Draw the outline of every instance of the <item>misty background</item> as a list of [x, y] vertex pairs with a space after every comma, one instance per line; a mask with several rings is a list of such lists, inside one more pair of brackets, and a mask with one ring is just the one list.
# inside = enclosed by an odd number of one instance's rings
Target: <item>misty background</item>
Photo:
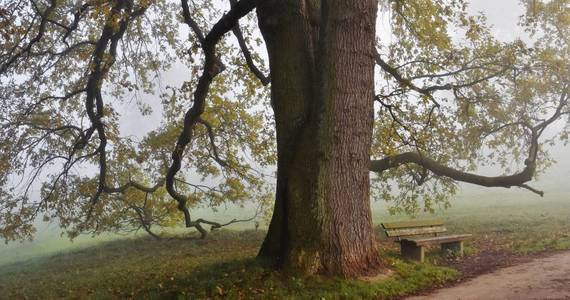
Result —
[[[544, 203], [561, 202], [570, 202], [570, 147], [559, 144], [552, 146], [547, 146], [556, 163], [543, 174], [539, 174], [537, 180], [530, 183], [535, 188], [545, 192], [544, 198], [523, 189], [487, 188], [463, 183], [459, 183], [459, 192], [451, 201], [450, 212], [459, 207], [485, 207], [490, 209], [501, 206], [508, 206], [516, 214], [516, 206], [529, 205], [540, 207]], [[61, 229], [54, 223], [47, 224], [37, 221], [37, 232], [33, 241], [12, 242], [8, 244], [0, 243], [0, 265], [12, 262], [26, 260], [37, 256], [55, 253], [71, 249], [75, 249], [118, 238], [123, 236], [115, 234], [103, 234], [94, 238], [83, 234], [71, 243], [65, 235], [61, 236]], [[516, 38], [529, 39], [517, 25], [520, 16], [524, 11], [522, 3], [517, 0], [472, 0], [469, 7], [469, 11], [474, 14], [482, 12], [487, 16], [488, 24], [492, 25], [495, 36], [504, 41], [510, 41]], [[121, 131], [128, 135], [140, 135], [140, 132], [147, 132], [157, 127], [161, 119], [161, 112], [158, 107], [155, 112], [149, 116], [142, 117], [138, 110], [127, 107], [128, 103], [124, 107], [121, 127]], [[229, 204], [221, 207], [215, 212], [208, 208], [192, 210], [193, 215], [218, 221], [226, 221], [236, 218], [247, 218], [254, 214], [253, 206], [240, 207]], [[371, 199], [374, 217], [374, 221], [389, 219], [403, 219], [408, 217], [403, 215], [389, 216], [387, 212], [388, 204], [380, 199]], [[186, 76], [187, 70], [182, 66], [174, 66], [171, 71], [163, 74], [162, 81], [164, 85], [180, 85]], [[500, 175], [502, 171], [496, 168], [484, 168], [477, 172], [486, 175]], [[254, 229], [254, 224], [250, 222], [234, 224], [230, 229]], [[436, 216], [445, 216], [446, 211], [442, 208], [436, 208]], [[389, 20], [389, 16], [381, 12], [379, 17], [382, 23]], [[553, 130], [562, 127], [563, 119], [553, 126]], [[429, 214], [425, 213], [418, 216], [420, 218], [430, 218]], [[381, 38], [391, 38], [380, 33]], [[143, 236], [147, 234], [141, 231], [138, 235]], [[567, 217], [570, 218], [570, 210]], [[189, 231], [185, 228], [183, 232]]]

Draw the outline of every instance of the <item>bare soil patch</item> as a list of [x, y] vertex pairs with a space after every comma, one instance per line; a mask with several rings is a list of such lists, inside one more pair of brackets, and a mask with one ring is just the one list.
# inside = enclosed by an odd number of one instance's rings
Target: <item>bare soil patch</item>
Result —
[[498, 269], [523, 263], [528, 262], [537, 257], [544, 256], [552, 253], [553, 252], [529, 255], [521, 255], [500, 248], [492, 242], [481, 240], [473, 241], [473, 246], [478, 250], [475, 254], [459, 258], [449, 258], [444, 261], [443, 265], [451, 267], [461, 272], [461, 276], [456, 282], [456, 283], [465, 281], [483, 274], [486, 274], [494, 271]]
[[476, 255], [450, 264], [465, 273], [458, 281], [443, 289], [425, 291], [420, 295], [406, 299], [412, 300], [431, 299], [499, 299], [503, 300], [510, 299], [570, 299], [570, 251], [560, 251], [553, 253], [530, 256], [518, 256], [496, 250], [482, 250]]

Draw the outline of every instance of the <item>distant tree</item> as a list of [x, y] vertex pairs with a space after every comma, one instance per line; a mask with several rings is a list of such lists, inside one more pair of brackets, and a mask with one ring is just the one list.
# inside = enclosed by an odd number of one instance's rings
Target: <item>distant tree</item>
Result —
[[[268, 168], [277, 165], [275, 203], [269, 230], [259, 254], [284, 266], [308, 273], [322, 273], [352, 277], [374, 272], [380, 264], [370, 214], [370, 170], [378, 196], [395, 202], [393, 209], [410, 213], [447, 203], [460, 181], [491, 187], [521, 187], [543, 195], [526, 183], [550, 162], [544, 144], [560, 139], [568, 141], [569, 124], [548, 133], [546, 128], [569, 115], [568, 94], [570, 81], [569, 48], [570, 8], [567, 0], [530, 2], [521, 24], [533, 37], [533, 43], [496, 41], [481, 16], [468, 16], [465, 1], [280, 0], [202, 1], [130, 0], [94, 1], [0, 1], [0, 185], [0, 233], [7, 241], [33, 235], [33, 222], [38, 215], [57, 220], [72, 237], [80, 233], [141, 227], [151, 233], [150, 224], [172, 225], [174, 207], [183, 214], [186, 227], [195, 228], [205, 237], [205, 224], [217, 229], [227, 224], [192, 218], [189, 210], [200, 205], [215, 207], [230, 202], [241, 204], [251, 199], [263, 207], [271, 197]], [[125, 136], [125, 114], [135, 107], [149, 121], [157, 109], [163, 120], [151, 131], [138, 130]], [[160, 74], [186, 65], [187, 80], [177, 86], [163, 85]], [[509, 175], [490, 177], [472, 174], [480, 164], [499, 164]], [[378, 7], [384, 16], [390, 16], [390, 42], [378, 38]], [[40, 197], [32, 197], [36, 182], [42, 183]], [[262, 47], [266, 48], [270, 72], [265, 68]], [[256, 9], [257, 23], [249, 13]]]

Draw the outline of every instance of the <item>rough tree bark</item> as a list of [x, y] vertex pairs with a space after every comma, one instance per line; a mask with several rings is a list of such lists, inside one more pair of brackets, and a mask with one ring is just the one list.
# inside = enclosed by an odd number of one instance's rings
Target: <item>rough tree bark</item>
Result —
[[371, 219], [369, 195], [369, 169], [373, 121], [374, 71], [376, 0], [342, 0], [330, 1], [308, 0], [271, 0], [258, 5], [258, 19], [268, 49], [272, 80], [272, 104], [276, 120], [278, 160], [277, 187], [274, 213], [267, 236], [259, 253], [259, 257], [272, 259], [285, 268], [312, 274], [319, 273], [352, 277], [370, 274], [376, 271], [380, 265]]

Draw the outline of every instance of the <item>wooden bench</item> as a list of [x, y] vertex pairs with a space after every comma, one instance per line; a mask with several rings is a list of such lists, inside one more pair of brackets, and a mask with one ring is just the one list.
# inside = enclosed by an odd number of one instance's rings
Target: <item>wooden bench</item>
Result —
[[396, 242], [400, 243], [402, 256], [407, 259], [418, 260], [424, 262], [424, 246], [433, 245], [441, 244], [442, 250], [451, 251], [459, 256], [463, 255], [463, 240], [471, 236], [471, 234], [438, 235], [447, 231], [441, 220], [420, 220], [418, 221], [409, 221], [381, 223], [387, 237], [396, 239]]

